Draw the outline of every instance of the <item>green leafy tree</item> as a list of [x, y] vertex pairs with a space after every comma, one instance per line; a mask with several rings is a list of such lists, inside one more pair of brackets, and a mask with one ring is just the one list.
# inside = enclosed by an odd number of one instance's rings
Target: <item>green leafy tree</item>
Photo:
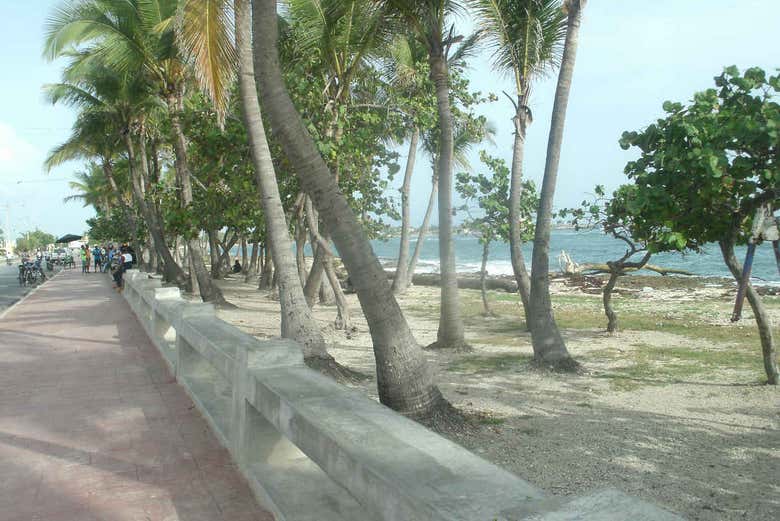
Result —
[[[624, 133], [620, 142], [622, 149], [637, 147], [641, 157], [626, 164], [625, 173], [634, 183], [634, 193], [625, 203], [633, 221], [631, 228], [632, 235], [646, 242], [650, 251], [699, 251], [707, 243], [718, 242], [726, 266], [738, 281], [741, 277], [741, 267], [734, 254], [734, 246], [755, 240], [751, 232], [756, 211], [767, 205], [776, 210], [780, 204], [780, 105], [776, 102], [780, 86], [780, 75], [768, 76], [761, 68], [750, 68], [742, 74], [733, 65], [715, 78], [715, 88], [697, 93], [688, 105], [666, 101], [663, 106], [666, 116], [641, 131]], [[760, 336], [765, 370], [770, 384], [779, 383], [777, 356], [769, 317], [756, 291], [748, 284], [745, 294], [754, 313]]]
[[607, 322], [607, 331], [612, 334], [618, 330], [618, 317], [612, 305], [612, 295], [619, 277], [626, 275], [630, 271], [639, 270], [646, 266], [652, 254], [644, 242], [636, 239], [632, 235], [633, 219], [627, 207], [636, 190], [634, 186], [625, 185], [618, 188], [611, 197], [607, 197], [603, 186], [599, 185], [595, 187], [595, 200], [584, 200], [579, 208], [563, 209], [558, 213], [558, 217], [569, 218], [576, 230], [599, 228], [606, 234], [624, 242], [627, 248], [621, 257], [606, 262], [606, 272], [609, 273], [609, 278], [602, 291], [602, 300]]
[[[476, 235], [483, 248], [480, 276], [480, 284], [484, 311], [484, 315], [493, 315], [488, 302], [486, 291], [487, 262], [489, 258], [490, 244], [496, 240], [504, 242], [509, 241], [510, 235], [509, 205], [510, 201], [510, 171], [504, 160], [490, 156], [484, 150], [480, 152], [480, 160], [491, 173], [490, 177], [482, 173], [474, 174], [463, 172], [456, 175], [456, 191], [470, 203], [476, 203], [481, 215], [477, 217], [471, 217], [463, 223], [463, 227]], [[523, 183], [518, 219], [523, 240], [529, 240], [533, 235], [532, 216], [539, 203], [535, 185], [532, 181], [526, 179]]]
[[25, 251], [30, 252], [39, 249], [43, 249], [55, 242], [56, 237], [37, 228], [34, 230], [26, 232], [19, 236], [16, 242], [17, 244], [16, 249], [19, 251]]

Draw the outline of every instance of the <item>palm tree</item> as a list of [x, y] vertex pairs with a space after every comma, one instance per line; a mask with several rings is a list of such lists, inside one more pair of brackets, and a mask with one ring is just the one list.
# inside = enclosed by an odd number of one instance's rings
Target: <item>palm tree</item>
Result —
[[140, 137], [139, 141], [142, 145], [146, 142], [138, 122], [147, 117], [154, 104], [149, 95], [147, 83], [141, 78], [116, 72], [91, 58], [90, 54], [62, 51], [57, 54], [70, 57], [71, 61], [63, 73], [63, 82], [44, 86], [44, 92], [51, 104], [64, 103], [81, 111], [70, 138], [52, 151], [47, 161], [48, 165], [54, 165], [69, 159], [98, 155], [103, 165], [105, 175], [112, 187], [117, 184], [113, 175], [111, 157], [115, 141], [123, 141], [128, 157], [134, 196], [153, 239], [153, 246], [162, 258], [164, 265], [164, 275], [166, 280], [182, 285], [185, 280], [184, 273], [173, 257], [165, 242], [164, 226], [156, 211], [145, 200], [144, 187], [149, 176], [145, 174], [146, 161], [137, 161], [134, 140], [134, 134]]
[[520, 208], [522, 198], [524, 149], [527, 127], [532, 123], [532, 114], [529, 104], [532, 82], [553, 70], [560, 62], [566, 30], [566, 16], [562, 10], [562, 0], [471, 0], [482, 30], [483, 39], [488, 42], [493, 52], [492, 60], [495, 70], [512, 75], [515, 87], [514, 98], [507, 95], [514, 106], [515, 112], [513, 120], [515, 129], [509, 200], [510, 250], [513, 269], [524, 309], [527, 324], [529, 324], [530, 298], [530, 280], [522, 251], [522, 228]]
[[294, 339], [303, 345], [305, 359], [309, 365], [329, 370], [337, 369], [336, 361], [327, 353], [327, 346], [320, 330], [305, 299], [297, 271], [288, 227], [276, 179], [259, 103], [255, 79], [251, 37], [251, 11], [247, 0], [235, 0], [235, 39], [238, 58], [239, 88], [242, 110], [251, 150], [257, 184], [260, 191], [268, 238], [272, 245], [271, 253], [276, 267], [282, 318], [282, 336]]
[[138, 226], [135, 213], [131, 207], [126, 197], [125, 183], [120, 184], [117, 180], [114, 169], [114, 158], [118, 153], [122, 145], [111, 114], [101, 110], [83, 110], [77, 117], [72, 128], [71, 134], [66, 141], [52, 149], [44, 162], [47, 171], [65, 162], [73, 160], [91, 160], [98, 161], [101, 167], [105, 178], [126, 220], [133, 238], [133, 246], [136, 252], [142, 251], [137, 240], [138, 232]]
[[579, 364], [571, 358], [554, 318], [549, 291], [549, 243], [551, 230], [552, 206], [557, 179], [566, 112], [575, 62], [582, 12], [587, 0], [566, 0], [567, 18], [566, 36], [553, 109], [545, 167], [540, 196], [540, 203], [536, 224], [533, 253], [531, 281], [531, 301], [530, 326], [535, 359], [539, 362], [559, 370], [576, 370]]
[[107, 215], [111, 214], [112, 205], [111, 200], [114, 194], [104, 175], [101, 167], [96, 162], [88, 162], [86, 170], [75, 173], [76, 181], [71, 181], [68, 183], [70, 188], [77, 192], [64, 198], [62, 202], [81, 201], [84, 207], [88, 206], [92, 206], [97, 210]]
[[[328, 161], [331, 172], [342, 186], [363, 175], [363, 171], [351, 169], [350, 159], [339, 152], [344, 136], [344, 130], [354, 99], [353, 87], [372, 60], [377, 59], [389, 43], [393, 27], [386, 8], [379, 3], [362, 0], [289, 0], [287, 12], [288, 29], [285, 34], [285, 63], [293, 63], [305, 57], [316, 56], [315, 65], [306, 72], [323, 77], [324, 87], [322, 94], [322, 115], [314, 119], [322, 120], [320, 133], [336, 152]], [[329, 248], [319, 246], [328, 244], [330, 232], [324, 223], [320, 224], [307, 213], [310, 234], [320, 239], [311, 243], [319, 266], [314, 266], [309, 277], [313, 276], [308, 293], [310, 302], [324, 271], [338, 309], [336, 328], [349, 330], [349, 312], [343, 292], [336, 276]], [[303, 259], [302, 248], [306, 236], [304, 226], [301, 224], [301, 254], [298, 258]], [[305, 278], [305, 269], [301, 262], [301, 276]]]
[[[453, 121], [449, 83], [449, 57], [454, 45], [464, 40], [454, 33], [454, 26], [449, 23], [450, 17], [463, 11], [464, 7], [455, 0], [387, 0], [387, 4], [407, 23], [418, 39], [427, 48], [431, 79], [434, 84], [437, 102], [439, 139], [439, 148], [437, 169], [439, 188], [438, 204], [439, 218], [439, 247], [441, 286], [440, 318], [436, 341], [429, 348], [469, 348], [465, 340], [458, 293], [456, 263], [452, 232], [453, 148]], [[461, 51], [469, 49], [477, 36], [473, 35], [461, 45]]]
[[[414, 100], [417, 104], [422, 99], [427, 98], [426, 88], [429, 86], [427, 82], [428, 71], [426, 66], [427, 50], [411, 35], [398, 35], [389, 46], [385, 74], [392, 89], [398, 92], [400, 98]], [[402, 211], [401, 232], [398, 259], [392, 285], [393, 293], [402, 294], [409, 286], [409, 257], [411, 224], [410, 195], [411, 180], [414, 169], [421, 130], [419, 120], [421, 116], [413, 106], [404, 110], [409, 120], [409, 146], [401, 192], [401, 207]], [[433, 197], [428, 206], [424, 223], [430, 222]], [[432, 193], [436, 191], [438, 181], [434, 179]]]
[[388, 283], [383, 269], [373, 251], [364, 231], [307, 131], [286, 90], [279, 61], [277, 48], [278, 32], [276, 0], [254, 0], [252, 4], [253, 36], [256, 78], [259, 84], [263, 105], [267, 110], [271, 125], [295, 171], [303, 188], [310, 196], [332, 236], [355, 287], [371, 332], [376, 360], [378, 389], [381, 403], [410, 416], [419, 418], [436, 416], [446, 410], [447, 404], [433, 381], [432, 375], [424, 357], [412, 334]]
[[[468, 153], [474, 145], [487, 141], [492, 144], [495, 133], [495, 128], [485, 120], [468, 115], [457, 113], [454, 135], [453, 154], [454, 166], [464, 170], [470, 170], [471, 166], [468, 160]], [[428, 231], [433, 207], [436, 197], [438, 186], [437, 160], [438, 148], [438, 129], [429, 129], [423, 136], [423, 148], [431, 158], [432, 176], [432, 187], [423, 221], [418, 233], [418, 238], [407, 271], [406, 287], [411, 285], [424, 241]]]
[[[172, 132], [172, 143], [175, 154], [174, 165], [180, 189], [180, 204], [186, 209], [193, 201], [191, 177], [187, 162], [186, 142], [181, 121], [187, 73], [186, 57], [179, 51], [174, 30], [180, 0], [128, 0], [120, 2], [108, 0], [81, 0], [63, 6], [56, 10], [47, 22], [46, 53], [53, 58], [62, 54], [64, 49], [74, 46], [85, 47], [90, 59], [102, 62], [117, 73], [139, 75], [155, 87], [160, 98], [166, 105]], [[201, 298], [223, 306], [227, 304], [219, 288], [214, 284], [203, 262], [201, 249], [196, 236], [187, 239], [191, 268], [195, 273]], [[139, 141], [139, 163], [143, 168], [146, 164], [145, 139]], [[218, 82], [213, 84], [218, 90], [227, 86]], [[225, 99], [221, 92], [217, 92], [214, 99]], [[212, 60], [220, 57], [206, 52]]]

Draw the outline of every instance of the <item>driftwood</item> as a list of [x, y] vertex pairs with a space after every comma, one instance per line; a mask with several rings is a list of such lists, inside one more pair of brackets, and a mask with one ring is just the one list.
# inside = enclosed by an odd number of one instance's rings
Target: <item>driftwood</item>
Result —
[[[672, 274], [676, 275], [693, 276], [697, 275], [693, 273], [685, 270], [664, 267], [650, 264], [646, 264], [642, 269], [652, 271], [664, 276]], [[607, 264], [597, 263], [587, 263], [580, 266], [581, 272], [587, 272], [592, 274], [597, 273], [610, 273], [611, 271]], [[623, 270], [626, 273], [638, 271], [637, 269], [628, 267]]]
[[[513, 293], [517, 292], [517, 286], [515, 280], [510, 277], [488, 277], [485, 281], [486, 289], [491, 290], [498, 290]], [[434, 286], [439, 287], [441, 283], [441, 278], [439, 274], [433, 273], [421, 273], [413, 275], [412, 284], [419, 286]], [[471, 289], [480, 290], [481, 288], [479, 273], [471, 275], [459, 275], [457, 279], [458, 287], [462, 289]], [[387, 270], [388, 279], [394, 278], [394, 270]]]

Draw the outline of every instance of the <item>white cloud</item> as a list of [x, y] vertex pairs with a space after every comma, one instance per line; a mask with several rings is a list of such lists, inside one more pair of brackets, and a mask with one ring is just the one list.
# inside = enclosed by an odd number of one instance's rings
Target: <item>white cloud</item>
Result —
[[13, 127], [0, 121], [0, 179], [5, 181], [22, 179], [26, 177], [40, 175], [42, 158], [41, 154], [35, 146], [20, 136]]

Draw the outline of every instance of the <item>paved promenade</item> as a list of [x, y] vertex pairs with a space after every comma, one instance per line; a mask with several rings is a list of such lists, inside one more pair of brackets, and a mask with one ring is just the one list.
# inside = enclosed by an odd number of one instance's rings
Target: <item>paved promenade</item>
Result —
[[175, 382], [124, 300], [111, 289], [108, 276], [71, 270], [63, 272], [9, 312], [0, 322], [0, 521], [268, 521], [274, 518], [257, 505], [248, 486], [182, 389]]

